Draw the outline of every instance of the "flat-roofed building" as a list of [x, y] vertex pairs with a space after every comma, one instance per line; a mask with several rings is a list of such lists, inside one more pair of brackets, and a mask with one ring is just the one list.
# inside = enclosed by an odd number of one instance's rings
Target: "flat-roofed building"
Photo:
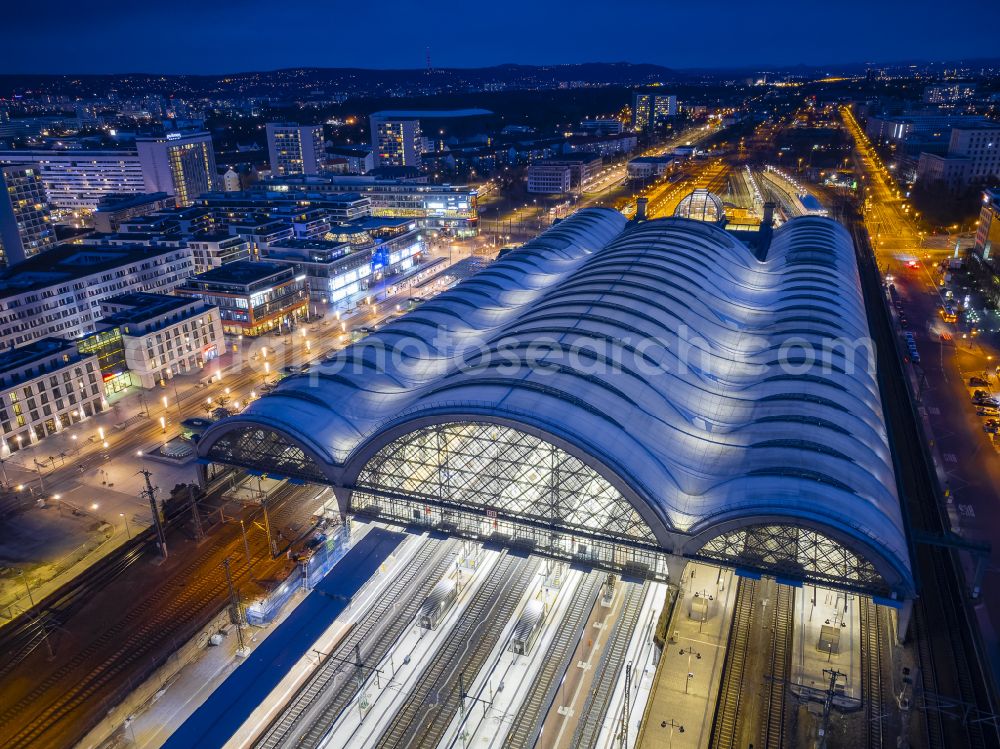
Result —
[[102, 411], [107, 405], [101, 384], [101, 376], [96, 357], [81, 354], [73, 342], [59, 338], [40, 338], [26, 345], [0, 353], [0, 431], [2, 438], [0, 445], [0, 459], [7, 456], [67, 427]]
[[527, 192], [535, 194], [560, 194], [567, 193], [571, 190], [572, 180], [572, 173], [569, 166], [560, 164], [551, 164], [544, 161], [530, 164], [527, 171]]
[[335, 146], [328, 150], [328, 154], [336, 158], [342, 158], [346, 160], [346, 171], [351, 174], [360, 175], [365, 174], [375, 168], [375, 159], [373, 151], [371, 147]]
[[217, 175], [212, 139], [208, 132], [175, 130], [166, 132], [162, 135], [137, 137], [136, 147], [143, 175], [143, 192], [165, 192], [175, 197], [177, 205], [181, 207], [191, 205], [200, 194], [213, 190]]
[[580, 122], [579, 129], [581, 132], [598, 135], [615, 135], [623, 132], [623, 126], [621, 121], [615, 118], [589, 118]]
[[580, 153], [570, 153], [532, 163], [529, 167], [529, 179], [531, 172], [531, 168], [536, 166], [557, 167], [565, 167], [569, 169], [570, 175], [570, 190], [582, 190], [587, 188], [600, 170], [604, 162], [600, 155], [590, 152], [582, 152]]
[[153, 246], [136, 243], [117, 246], [63, 245], [0, 272], [0, 348], [11, 348], [52, 336], [75, 339], [95, 330], [95, 324], [102, 314], [100, 304], [107, 297], [134, 291], [167, 292], [193, 274], [192, 252], [189, 247]]
[[259, 259], [271, 244], [277, 242], [291, 238], [293, 234], [292, 227], [287, 221], [266, 216], [251, 216], [244, 219], [238, 219], [228, 223], [227, 228], [230, 234], [243, 237], [250, 243], [250, 250], [254, 259]]
[[291, 325], [308, 313], [309, 293], [305, 274], [299, 274], [285, 265], [269, 262], [237, 261], [191, 277], [173, 291], [180, 296], [197, 298], [219, 309], [224, 332], [231, 335], [256, 336]]
[[345, 309], [357, 296], [365, 293], [376, 280], [401, 274], [413, 268], [423, 254], [424, 246], [417, 231], [412, 230], [388, 236], [379, 236], [378, 227], [363, 226], [364, 222], [357, 222], [361, 225], [345, 224], [332, 228], [328, 236], [337, 237], [331, 240], [293, 239], [274, 243], [268, 248], [266, 261], [290, 265], [298, 274], [307, 276], [311, 300], [316, 303]]
[[424, 137], [424, 130], [437, 135], [450, 130], [464, 120], [477, 126], [493, 114], [490, 110], [469, 108], [452, 110], [385, 110], [372, 113], [369, 117], [372, 149], [375, 157], [375, 167], [386, 166], [420, 166], [422, 152], [437, 150], [431, 139]]
[[92, 215], [95, 231], [107, 233], [117, 232], [123, 223], [137, 217], [175, 207], [174, 198], [166, 193], [161, 192], [149, 194], [142, 193], [136, 194], [115, 194], [103, 196]]
[[146, 192], [142, 168], [137, 151], [133, 148], [118, 149], [70, 149], [66, 150], [34, 149], [0, 151], [0, 164], [37, 164], [39, 169], [49, 203], [56, 208], [78, 211], [93, 211], [106, 196], [122, 194], [140, 194]]
[[630, 160], [627, 166], [627, 177], [631, 180], [642, 180], [654, 178], [661, 176], [666, 173], [675, 160], [670, 156], [641, 156]]
[[24, 164], [0, 167], [0, 249], [5, 264], [10, 266], [52, 248], [56, 242], [51, 215], [38, 165]]
[[633, 129], [637, 131], [643, 131], [660, 127], [679, 113], [677, 95], [645, 91], [638, 91], [633, 93]]
[[99, 331], [117, 331], [120, 337], [124, 363], [132, 378], [132, 383], [147, 389], [161, 386], [175, 375], [198, 371], [206, 363], [223, 353], [225, 344], [219, 309], [196, 298], [140, 292], [114, 296], [103, 301], [102, 306], [105, 316], [96, 324]]
[[303, 199], [302, 193], [309, 195], [310, 205], [314, 205], [320, 197], [338, 193], [357, 193], [370, 200], [370, 214], [375, 217], [416, 219], [426, 228], [444, 229], [459, 236], [470, 236], [476, 233], [478, 225], [478, 189], [462, 185], [444, 185], [422, 184], [396, 180], [380, 180], [367, 176], [297, 176], [272, 180], [260, 189], [279, 190], [300, 193], [294, 199]]
[[292, 123], [266, 123], [266, 133], [271, 171], [275, 176], [285, 176], [295, 174], [316, 174], [321, 171], [325, 157], [324, 148], [323, 129], [321, 125], [300, 125]]
[[187, 245], [191, 248], [195, 274], [201, 273], [235, 261], [252, 259], [250, 241], [239, 235], [234, 235], [224, 231], [216, 231], [208, 233], [196, 234], [186, 238]]

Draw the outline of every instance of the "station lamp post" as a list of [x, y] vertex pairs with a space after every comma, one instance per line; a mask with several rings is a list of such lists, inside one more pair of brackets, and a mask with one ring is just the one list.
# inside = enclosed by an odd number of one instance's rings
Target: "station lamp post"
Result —
[[672, 739], [675, 729], [677, 729], [678, 733], [684, 733], [685, 730], [683, 725], [671, 718], [672, 719], [661, 721], [660, 725], [662, 729], [669, 727], [670, 729], [668, 740], [668, 749], [672, 748]]

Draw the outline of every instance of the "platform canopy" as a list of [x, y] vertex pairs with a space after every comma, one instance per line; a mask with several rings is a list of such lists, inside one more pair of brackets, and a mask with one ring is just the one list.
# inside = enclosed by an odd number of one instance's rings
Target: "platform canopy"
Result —
[[[600, 548], [605, 540], [640, 550], [629, 562], [649, 566], [650, 553], [710, 560], [771, 574], [902, 598], [913, 595], [913, 583], [853, 247], [848, 233], [832, 219], [811, 216], [794, 219], [777, 230], [762, 259], [718, 225], [675, 217], [629, 224], [616, 210], [593, 208], [580, 211], [475, 275], [341, 352], [308, 374], [285, 378], [271, 393], [206, 431], [198, 447], [203, 459], [337, 486], [346, 512], [370, 505], [394, 519], [431, 517], [467, 533], [527, 533], [533, 543], [570, 556]], [[614, 548], [599, 552], [617, 560]]]

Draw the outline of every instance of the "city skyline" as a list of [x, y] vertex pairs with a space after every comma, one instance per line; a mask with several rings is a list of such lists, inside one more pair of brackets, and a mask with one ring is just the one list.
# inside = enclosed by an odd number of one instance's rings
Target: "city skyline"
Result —
[[0, 747], [411, 749], [1000, 748], [1000, 355], [1000, 55], [986, 2], [888, 3], [538, 4], [447, 6], [241, 3], [75, 6], [56, 0], [40, 9], [7, 8], [0, 72], [0, 728]]
[[[646, 8], [635, 4], [596, 23], [609, 9], [591, 0], [576, 4], [571, 15], [557, 4], [508, 3], [500, 17], [471, 11], [460, 32], [443, 33], [440, 19], [401, 8], [390, 25], [382, 19], [383, 6], [358, 6], [330, 11], [324, 3], [307, 3], [310, 12], [274, 16], [262, 3], [197, 5], [184, 0], [177, 5], [136, 8], [127, 13], [102, 12], [102, 3], [82, 17], [70, 3], [58, 0], [43, 17], [21, 5], [8, 10], [5, 74], [110, 74], [115, 73], [214, 74], [305, 67], [355, 67], [373, 69], [420, 69], [430, 65], [437, 68], [472, 68], [514, 63], [542, 65], [577, 64], [599, 60], [655, 64], [678, 69], [729, 69], [909, 62], [915, 58], [925, 60], [988, 58], [997, 52], [990, 24], [967, 24], [961, 34], [943, 35], [930, 16], [932, 9], [928, 3], [840, 4], [833, 15], [823, 3], [800, 4], [790, 13], [786, 4], [772, 0], [755, 6], [752, 12], [733, 2], [716, 3], [711, 14], [698, 7]], [[970, 18], [989, 12], [988, 3], [966, 0], [949, 6], [954, 16]], [[369, 33], [336, 35], [336, 28], [370, 29], [379, 39], [379, 55], [373, 61]], [[44, 59], [32, 53], [41, 35], [49, 45]], [[198, 24], [188, 22], [195, 13]]]

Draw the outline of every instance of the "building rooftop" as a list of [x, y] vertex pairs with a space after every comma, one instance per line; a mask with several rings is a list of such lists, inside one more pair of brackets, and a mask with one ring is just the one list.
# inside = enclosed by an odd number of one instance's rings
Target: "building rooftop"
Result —
[[227, 231], [219, 230], [213, 231], [204, 231], [193, 234], [188, 237], [188, 241], [214, 243], [232, 240], [235, 241], [240, 241], [240, 237], [234, 235]]
[[191, 284], [202, 283], [244, 285], [248, 285], [269, 279], [276, 275], [289, 273], [288, 266], [262, 261], [239, 260], [209, 270], [191, 277], [183, 286], [190, 288]]
[[562, 154], [546, 159], [544, 159], [542, 163], [576, 162], [581, 163], [603, 159], [598, 153], [590, 152], [573, 152]]
[[75, 356], [77, 352], [75, 343], [66, 339], [51, 337], [39, 339], [16, 348], [7, 350], [0, 354], [0, 374], [5, 374], [56, 354], [65, 352]]
[[322, 252], [328, 252], [337, 250], [350, 251], [351, 247], [349, 243], [315, 239], [297, 239], [292, 238], [278, 241], [270, 245], [268, 249], [268, 254], [285, 249], [294, 250], [302, 250]]
[[[818, 532], [860, 561], [853, 581], [820, 571], [831, 584], [872, 586], [885, 596], [910, 597], [914, 589], [893, 464], [876, 375], [862, 352], [835, 355], [832, 366], [819, 356], [805, 367], [778, 355], [792, 341], [866, 340], [869, 332], [851, 235], [827, 217], [804, 216], [785, 223], [761, 257], [717, 225], [677, 218], [630, 223], [612, 209], [588, 207], [474, 275], [327, 360], [306, 376], [291, 376], [240, 414], [209, 428], [198, 447], [202, 458], [267, 471], [297, 471], [298, 478], [349, 487], [388, 450], [437, 426], [512, 429], [550, 442], [584, 463], [625, 497], [661, 549], [696, 556], [714, 539], [776, 525], [786, 529], [793, 558], [799, 533]], [[288, 459], [277, 465], [277, 445], [286, 445]], [[252, 435], [262, 435], [270, 450], [257, 448]], [[809, 563], [804, 554], [790, 563]]]
[[147, 204], [164, 200], [170, 197], [167, 193], [161, 192], [156, 193], [124, 194], [105, 195], [96, 208], [96, 212], [109, 212], [123, 210], [134, 207], [139, 207]]
[[653, 164], [668, 163], [673, 161], [673, 157], [668, 155], [661, 156], [641, 156], [630, 159], [630, 163], [651, 163]]
[[177, 311], [196, 303], [189, 298], [160, 294], [139, 292], [115, 296], [102, 300], [102, 308], [111, 309], [118, 308], [97, 322], [103, 327], [113, 327], [125, 324], [139, 324], [168, 313]]
[[[66, 245], [53, 248], [0, 272], [0, 299], [85, 277], [132, 263], [176, 252], [177, 246], [151, 246], [138, 243], [133, 245], [115, 246]], [[130, 239], [131, 235], [118, 235]]]

